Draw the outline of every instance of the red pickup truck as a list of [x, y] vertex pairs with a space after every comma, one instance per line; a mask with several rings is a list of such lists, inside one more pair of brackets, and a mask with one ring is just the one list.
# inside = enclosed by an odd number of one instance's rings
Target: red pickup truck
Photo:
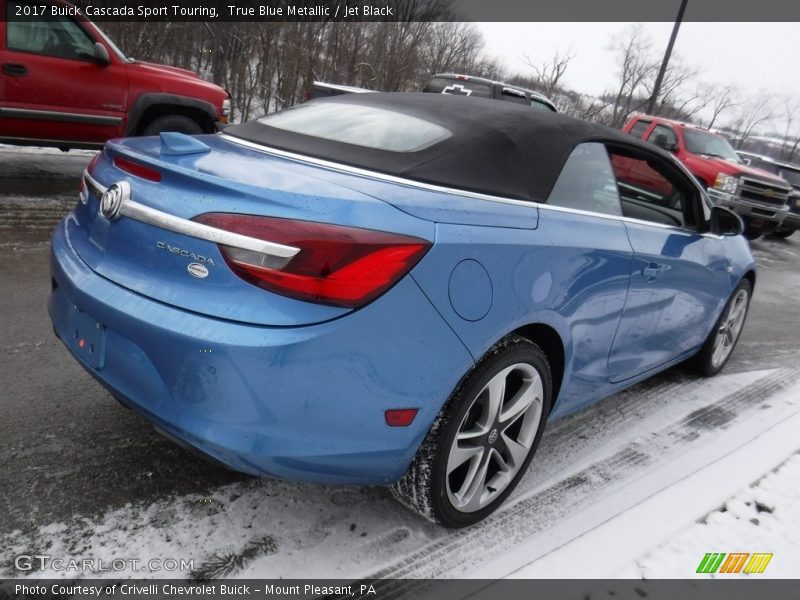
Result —
[[124, 55], [101, 30], [63, 0], [0, 0], [0, 142], [24, 145], [52, 146], [62, 148], [99, 148], [109, 138], [136, 135], [154, 135], [166, 130], [192, 134], [214, 132], [229, 119], [231, 108], [230, 96], [223, 88], [203, 80], [197, 74], [187, 70], [132, 60]]
[[728, 207], [741, 216], [745, 224], [745, 233], [750, 240], [773, 231], [781, 225], [789, 211], [787, 203], [792, 190], [788, 182], [766, 171], [750, 167], [743, 163], [726, 139], [718, 135], [690, 124], [647, 115], [636, 115], [622, 128], [626, 133], [651, 142], [675, 155], [707, 190], [712, 202]]

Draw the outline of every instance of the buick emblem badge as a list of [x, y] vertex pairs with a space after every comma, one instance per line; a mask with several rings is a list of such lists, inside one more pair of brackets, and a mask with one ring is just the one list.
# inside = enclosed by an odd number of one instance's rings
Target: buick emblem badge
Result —
[[130, 196], [130, 186], [128, 182], [120, 181], [110, 186], [102, 195], [100, 205], [100, 212], [102, 216], [111, 221], [118, 217], [122, 206]]

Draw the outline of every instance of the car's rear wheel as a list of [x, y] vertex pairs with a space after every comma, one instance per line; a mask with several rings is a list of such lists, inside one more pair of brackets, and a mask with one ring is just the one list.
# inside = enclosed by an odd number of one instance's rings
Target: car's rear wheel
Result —
[[699, 353], [694, 357], [694, 365], [699, 372], [706, 376], [713, 376], [720, 372], [730, 357], [742, 331], [746, 318], [752, 293], [752, 286], [749, 280], [743, 279], [735, 289], [721, 315]]
[[547, 358], [537, 345], [520, 336], [510, 336], [494, 346], [457, 388], [437, 418], [407, 473], [391, 490], [402, 503], [427, 518], [448, 527], [459, 528], [478, 522], [496, 510], [521, 479], [538, 446], [551, 405], [552, 382]]
[[142, 135], [147, 136], [154, 136], [166, 131], [182, 133], [189, 135], [195, 135], [204, 133], [201, 125], [194, 120], [184, 115], [176, 114], [169, 114], [157, 118], [147, 125], [143, 131]]

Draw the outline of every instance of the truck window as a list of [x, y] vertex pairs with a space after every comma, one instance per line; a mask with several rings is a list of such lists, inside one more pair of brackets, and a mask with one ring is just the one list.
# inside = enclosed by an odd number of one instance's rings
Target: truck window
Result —
[[721, 136], [702, 130], [685, 127], [683, 133], [686, 148], [690, 153], [720, 158], [739, 164], [741, 164], [741, 160], [727, 140]]
[[550, 112], [555, 112], [555, 109], [549, 104], [533, 97], [530, 97], [530, 103], [531, 107], [537, 110], [542, 110]]
[[666, 138], [666, 148], [677, 148], [677, 138], [673, 128], [659, 124], [653, 130], [648, 137], [647, 141], [654, 144], [656, 143], [656, 139], [658, 135], [664, 135]]
[[28, 3], [16, 1], [12, 1], [7, 4], [6, 44], [8, 49], [69, 59], [90, 60], [94, 57], [94, 42], [73, 20], [62, 16], [16, 17], [18, 11], [18, 7], [29, 7], [29, 13], [32, 5]]
[[652, 121], [639, 119], [635, 122], [633, 126], [629, 132], [629, 134], [640, 139], [641, 139], [643, 135], [646, 130], [650, 125]]
[[509, 101], [521, 104], [527, 105], [529, 104], [529, 100], [527, 96], [524, 92], [510, 88], [503, 88], [501, 91], [501, 99], [505, 101]]
[[491, 86], [487, 84], [470, 80], [454, 79], [435, 77], [427, 84], [423, 90], [425, 92], [470, 96], [489, 98], [493, 97], [492, 96]]

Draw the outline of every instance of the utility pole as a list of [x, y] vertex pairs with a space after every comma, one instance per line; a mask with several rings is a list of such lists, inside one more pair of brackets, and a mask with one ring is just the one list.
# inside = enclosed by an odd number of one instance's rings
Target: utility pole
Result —
[[653, 91], [647, 107], [647, 114], [653, 114], [663, 80], [671, 55], [678, 32], [681, 24], [688, 0], [681, 0], [681, 3], [661, 66], [656, 78]]

